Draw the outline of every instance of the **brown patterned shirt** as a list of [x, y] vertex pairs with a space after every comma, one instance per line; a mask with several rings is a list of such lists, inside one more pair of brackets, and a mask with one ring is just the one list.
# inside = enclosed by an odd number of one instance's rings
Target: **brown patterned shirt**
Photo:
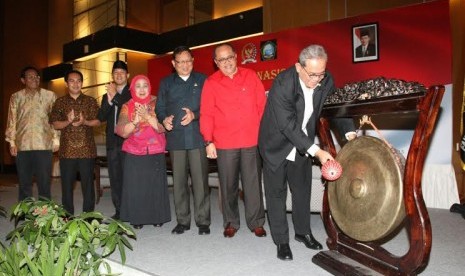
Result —
[[49, 115], [56, 98], [56, 94], [50, 90], [42, 89], [33, 93], [27, 93], [25, 88], [11, 95], [9, 104], [8, 119], [5, 134], [5, 140], [10, 143], [10, 146], [16, 146], [18, 151], [41, 150], [52, 150], [52, 145], [58, 145], [59, 141], [59, 131], [54, 130], [49, 123]]
[[[96, 158], [96, 147], [92, 127], [83, 125], [77, 126], [70, 124], [61, 130], [59, 158]], [[72, 98], [69, 94], [65, 95], [65, 96], [58, 98], [53, 106], [50, 118], [50, 123], [58, 121], [67, 121], [68, 119], [67, 115], [73, 108], [77, 118], [81, 113], [86, 120], [93, 120], [97, 118], [98, 111], [99, 107], [96, 100], [92, 97], [82, 94], [79, 95], [77, 99]], [[79, 118], [74, 119], [79, 121]]]

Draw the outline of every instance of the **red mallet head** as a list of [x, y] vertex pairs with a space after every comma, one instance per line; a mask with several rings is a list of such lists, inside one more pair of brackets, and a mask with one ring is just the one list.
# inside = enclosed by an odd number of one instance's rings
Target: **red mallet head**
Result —
[[321, 171], [323, 178], [324, 178], [329, 181], [334, 181], [338, 179], [342, 174], [342, 167], [338, 161], [334, 160], [328, 160], [322, 167]]

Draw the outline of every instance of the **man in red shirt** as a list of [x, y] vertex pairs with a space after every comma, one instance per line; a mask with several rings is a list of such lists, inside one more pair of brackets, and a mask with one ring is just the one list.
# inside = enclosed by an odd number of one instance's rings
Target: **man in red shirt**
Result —
[[219, 69], [206, 80], [202, 91], [200, 109], [200, 128], [206, 144], [207, 157], [217, 159], [223, 215], [225, 237], [233, 237], [239, 228], [240, 224], [238, 205], [239, 177], [240, 172], [242, 187], [244, 191], [245, 215], [248, 228], [258, 237], [267, 236], [263, 226], [265, 218], [260, 180], [260, 161], [257, 149], [259, 126], [266, 102], [265, 90], [255, 71], [237, 66], [237, 55], [233, 47], [229, 43], [218, 44], [214, 51], [214, 61]]

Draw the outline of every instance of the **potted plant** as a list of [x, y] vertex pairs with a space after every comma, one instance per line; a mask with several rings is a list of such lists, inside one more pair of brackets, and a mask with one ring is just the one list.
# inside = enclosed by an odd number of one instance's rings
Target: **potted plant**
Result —
[[60, 205], [48, 200], [25, 199], [12, 207], [11, 220], [15, 220], [15, 229], [8, 234], [6, 238], [10, 243], [9, 248], [1, 244], [0, 253], [0, 275], [92, 275], [111, 274], [111, 269], [104, 258], [112, 254], [118, 248], [123, 265], [126, 259], [125, 248], [133, 249], [127, 238], [137, 238], [133, 230], [128, 224], [104, 216], [98, 212], [83, 213], [77, 216], [70, 216]]

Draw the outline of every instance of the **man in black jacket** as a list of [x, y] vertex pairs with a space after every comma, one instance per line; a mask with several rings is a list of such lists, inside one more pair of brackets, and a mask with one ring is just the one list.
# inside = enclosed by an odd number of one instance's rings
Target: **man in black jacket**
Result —
[[185, 46], [179, 46], [173, 50], [172, 64], [176, 72], [173, 73], [161, 80], [155, 110], [159, 121], [163, 123], [166, 130], [167, 145], [173, 169], [173, 191], [175, 208], [177, 220], [177, 226], [172, 230], [172, 234], [181, 234], [190, 229], [191, 219], [188, 177], [190, 172], [192, 183], [194, 206], [194, 219], [200, 235], [210, 234], [210, 190], [208, 184], [208, 163], [204, 141], [200, 132], [199, 119], [201, 93], [206, 78], [204, 74], [193, 71], [193, 64], [194, 60], [191, 50]]
[[[311, 158], [318, 158], [322, 165], [328, 160], [333, 160], [332, 155], [321, 149], [315, 143], [317, 123], [326, 97], [335, 91], [332, 75], [326, 71], [327, 55], [323, 47], [319, 45], [311, 45], [301, 51], [298, 63], [279, 74], [275, 80], [269, 93], [265, 111], [261, 121], [259, 136], [259, 147], [263, 160], [264, 184], [270, 229], [273, 240], [277, 246], [277, 258], [284, 260], [292, 260], [293, 256], [289, 246], [289, 232], [286, 214], [287, 182], [292, 192], [292, 216], [295, 232], [295, 239], [311, 249], [319, 250], [323, 247], [312, 235], [310, 227], [310, 200], [312, 180]], [[341, 119], [337, 124], [341, 132], [346, 134], [346, 139], [355, 138], [353, 123], [348, 119]]]
[[127, 65], [124, 61], [118, 60], [113, 63], [112, 74], [113, 82], [106, 85], [106, 90], [107, 92], [102, 98], [101, 106], [98, 115], [98, 119], [102, 122], [106, 122], [106, 144], [107, 152], [108, 168], [111, 190], [112, 201], [115, 207], [115, 213], [112, 217], [119, 220], [122, 186], [122, 167], [124, 154], [121, 150], [124, 139], [115, 133], [115, 128], [122, 105], [131, 99], [128, 82], [129, 75]]

